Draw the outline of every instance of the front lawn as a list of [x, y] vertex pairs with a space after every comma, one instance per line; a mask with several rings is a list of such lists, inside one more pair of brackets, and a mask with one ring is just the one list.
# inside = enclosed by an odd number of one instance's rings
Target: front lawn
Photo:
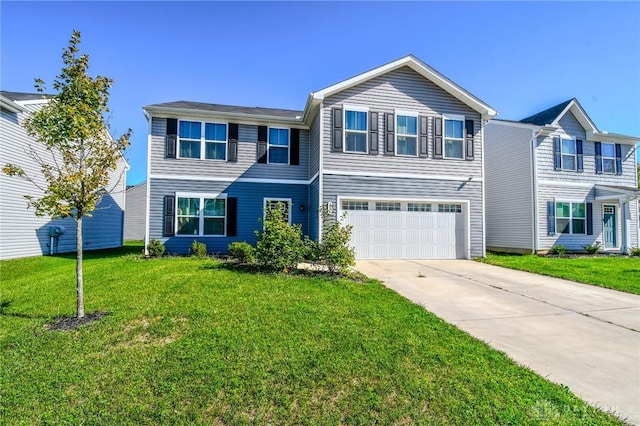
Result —
[[640, 258], [636, 257], [609, 256], [589, 257], [547, 257], [532, 255], [488, 254], [486, 258], [478, 260], [484, 263], [551, 276], [640, 295]]
[[71, 315], [74, 310], [74, 256], [32, 258], [0, 262], [2, 284], [0, 314], [0, 424], [323, 424], [436, 424], [533, 424], [592, 425], [621, 424], [617, 419], [585, 404], [562, 386], [552, 384], [377, 283], [318, 277], [253, 274], [231, 269], [218, 261], [189, 258], [143, 259], [121, 251], [88, 254], [85, 266], [86, 312], [107, 311], [108, 316], [73, 331], [47, 331], [44, 326], [59, 315]]

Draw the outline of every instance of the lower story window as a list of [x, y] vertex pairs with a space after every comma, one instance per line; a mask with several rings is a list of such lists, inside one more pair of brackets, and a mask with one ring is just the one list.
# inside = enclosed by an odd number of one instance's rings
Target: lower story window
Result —
[[191, 197], [178, 197], [177, 202], [177, 235], [188, 235], [203, 236], [207, 235], [218, 236], [225, 236], [226, 200], [222, 198]]
[[556, 207], [556, 228], [557, 232], [565, 234], [586, 234], [586, 207], [585, 203], [560, 202], [556, 202], [555, 209]]
[[265, 211], [270, 210], [277, 208], [281, 209], [283, 213], [283, 218], [287, 220], [291, 224], [291, 199], [265, 199]]
[[457, 213], [461, 213], [462, 211], [462, 205], [460, 204], [438, 204], [438, 212], [445, 212], [452, 213], [450, 212]]

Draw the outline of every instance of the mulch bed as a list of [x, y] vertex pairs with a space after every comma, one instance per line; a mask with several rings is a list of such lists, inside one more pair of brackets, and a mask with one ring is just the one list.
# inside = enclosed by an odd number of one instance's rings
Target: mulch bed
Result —
[[109, 312], [99, 311], [97, 312], [87, 313], [84, 317], [80, 318], [76, 317], [63, 317], [57, 318], [55, 322], [45, 325], [45, 328], [50, 331], [66, 331], [73, 330], [80, 326], [91, 323], [100, 319], [103, 317], [108, 315]]

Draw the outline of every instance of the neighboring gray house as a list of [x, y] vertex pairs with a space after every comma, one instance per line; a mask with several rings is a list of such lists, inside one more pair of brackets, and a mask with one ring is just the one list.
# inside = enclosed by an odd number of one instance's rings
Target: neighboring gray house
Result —
[[[0, 259], [5, 259], [76, 251], [75, 222], [71, 218], [52, 220], [47, 217], [36, 217], [33, 209], [27, 209], [27, 202], [23, 195], [37, 196], [41, 194], [33, 184], [22, 179], [8, 176], [0, 173]], [[34, 148], [39, 156], [44, 159], [52, 158], [50, 153], [26, 134], [23, 123], [27, 116], [48, 102], [47, 98], [40, 94], [34, 94], [0, 91], [0, 164], [13, 163], [19, 165], [30, 175], [41, 176], [39, 166], [28, 154], [30, 147]], [[129, 167], [123, 157], [112, 177], [113, 191], [104, 197], [91, 218], [86, 218], [83, 223], [84, 249], [91, 250], [123, 246], [123, 214], [125, 199], [126, 171]], [[54, 232], [52, 238], [50, 231], [65, 231], [61, 234]]]
[[240, 107], [181, 101], [146, 106], [143, 110], [150, 123], [146, 244], [153, 237], [162, 240], [170, 253], [186, 253], [194, 239], [205, 242], [211, 252], [225, 252], [231, 241], [255, 242], [264, 209], [281, 200], [287, 206], [290, 222], [300, 224], [304, 233], [317, 240], [321, 238], [320, 206], [327, 206], [338, 215], [346, 213], [346, 221], [354, 227], [352, 242], [359, 259], [404, 258], [468, 258], [485, 255], [484, 205], [483, 130], [486, 122], [497, 114], [492, 108], [413, 56], [407, 56], [310, 94], [303, 111]]
[[585, 245], [599, 243], [605, 251], [626, 252], [632, 247], [639, 247], [637, 199], [640, 193], [637, 187], [635, 147], [640, 138], [603, 132], [598, 129], [575, 98], [519, 121], [493, 120], [485, 127], [485, 164], [487, 246], [495, 251], [545, 252], [555, 245], [561, 245], [571, 250], [583, 250]]
[[126, 188], [126, 208], [124, 220], [124, 239], [127, 241], [141, 241], [145, 240], [146, 224], [146, 208], [147, 186], [146, 181], [137, 185]]

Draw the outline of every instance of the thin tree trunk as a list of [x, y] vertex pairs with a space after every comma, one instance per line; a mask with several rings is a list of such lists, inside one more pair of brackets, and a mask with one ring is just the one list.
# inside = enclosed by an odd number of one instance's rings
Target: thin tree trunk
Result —
[[83, 270], [82, 266], [83, 256], [83, 248], [82, 225], [82, 218], [83, 217], [79, 216], [76, 222], [77, 226], [77, 262], [76, 266], [77, 284], [77, 317], [82, 319], [85, 315], [84, 309], [83, 294]]

